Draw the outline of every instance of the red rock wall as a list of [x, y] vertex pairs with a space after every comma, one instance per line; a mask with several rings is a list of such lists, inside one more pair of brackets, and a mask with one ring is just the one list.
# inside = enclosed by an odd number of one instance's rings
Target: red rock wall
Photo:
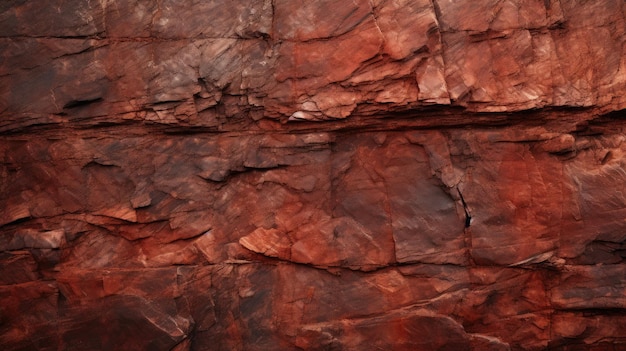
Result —
[[183, 2], [179, 1], [54, 0], [45, 2], [9, 0], [0, 5], [0, 349], [13, 350], [626, 350], [626, 104], [625, 5], [620, 0], [397, 1], [363, 0]]

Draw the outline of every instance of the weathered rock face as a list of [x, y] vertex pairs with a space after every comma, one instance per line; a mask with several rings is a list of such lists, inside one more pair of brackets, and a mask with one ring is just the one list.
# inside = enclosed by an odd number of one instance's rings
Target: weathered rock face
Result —
[[626, 348], [626, 100], [626, 15], [623, 1], [449, 1], [322, 0], [302, 2], [278, 0], [217, 2], [56, 0], [47, 2], [5, 1], [0, 6], [0, 347], [4, 350], [540, 350], [621, 350]]

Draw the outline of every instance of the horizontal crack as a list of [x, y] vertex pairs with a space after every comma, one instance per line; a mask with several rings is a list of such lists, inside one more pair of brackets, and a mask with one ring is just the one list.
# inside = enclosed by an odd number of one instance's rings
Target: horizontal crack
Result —
[[[315, 132], [346, 132], [353, 133], [373, 131], [395, 131], [408, 130], [470, 128], [525, 126], [537, 126], [561, 119], [572, 121], [571, 128], [594, 124], [626, 122], [626, 119], [614, 117], [620, 114], [612, 111], [603, 115], [598, 108], [545, 108], [536, 110], [501, 113], [486, 113], [472, 112], [456, 106], [381, 113], [373, 115], [354, 115], [342, 120], [336, 120], [316, 122], [299, 122], [285, 123], [273, 118], [265, 118], [262, 124], [256, 122], [251, 119], [242, 124], [238, 122], [230, 124], [226, 122], [217, 126], [207, 126], [187, 124], [162, 124], [145, 121], [140, 119], [130, 120], [117, 115], [92, 117], [63, 122], [46, 120], [46, 116], [31, 116], [34, 124], [23, 124], [20, 119], [0, 126], [0, 135], [9, 135], [17, 138], [33, 134], [33, 132], [46, 132], [54, 136], [64, 137], [69, 132], [90, 135], [92, 129], [97, 129], [99, 133], [105, 132], [112, 135], [151, 135], [156, 133], [167, 134], [229, 134], [234, 136], [264, 134], [301, 134]], [[146, 110], [134, 110], [138, 113]]]

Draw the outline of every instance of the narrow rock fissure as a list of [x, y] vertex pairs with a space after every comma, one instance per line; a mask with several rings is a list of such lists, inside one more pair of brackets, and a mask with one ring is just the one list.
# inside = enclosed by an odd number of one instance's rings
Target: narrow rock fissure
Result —
[[462, 204], [464, 209], [465, 217], [465, 228], [469, 228], [470, 227], [472, 222], [472, 218], [470, 210], [459, 188], [457, 187], [456, 189], [459, 195]]

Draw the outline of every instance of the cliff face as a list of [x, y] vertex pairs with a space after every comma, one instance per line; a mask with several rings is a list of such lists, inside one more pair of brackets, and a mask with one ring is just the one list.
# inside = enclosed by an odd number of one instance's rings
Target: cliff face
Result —
[[319, 0], [315, 1], [114, 1], [59, 0], [40, 2], [10, 0], [0, 4], [0, 347], [4, 350], [505, 350], [623, 350], [626, 346], [626, 99], [625, 10], [623, 1], [506, 0], [454, 1]]

